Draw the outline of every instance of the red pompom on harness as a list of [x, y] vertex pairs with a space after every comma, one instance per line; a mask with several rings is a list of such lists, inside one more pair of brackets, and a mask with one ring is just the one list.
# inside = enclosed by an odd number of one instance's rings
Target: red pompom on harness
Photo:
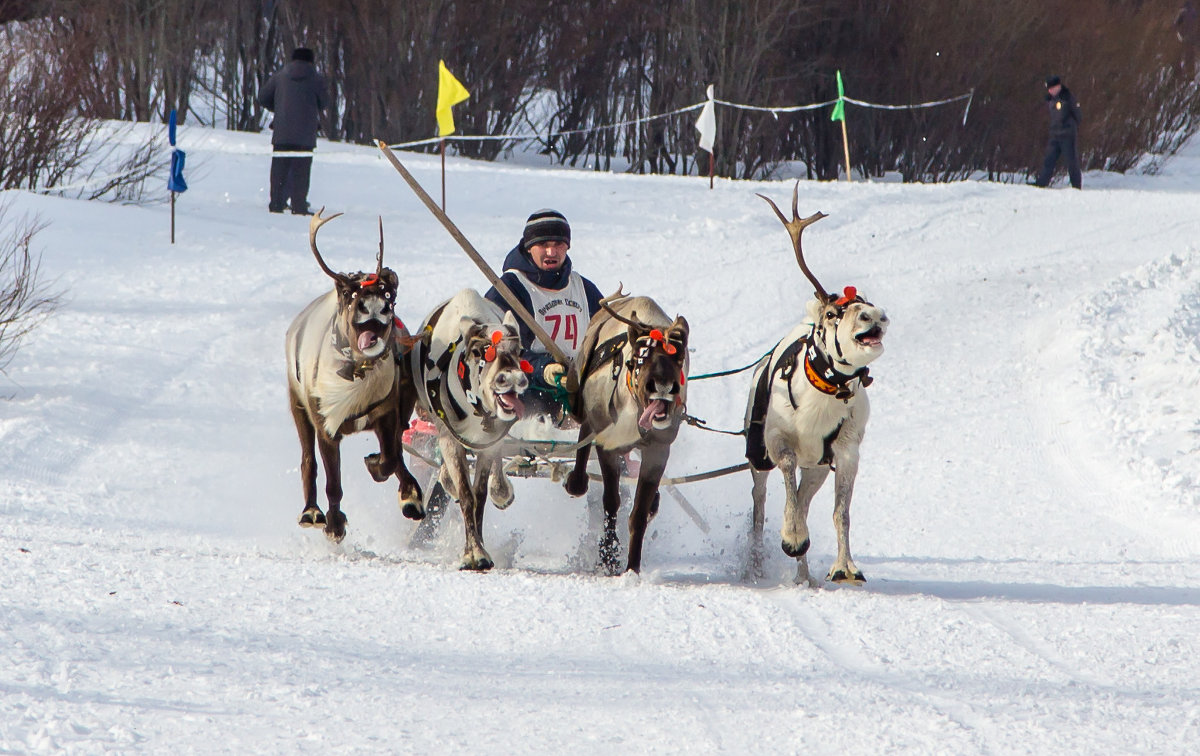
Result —
[[676, 347], [667, 341], [662, 331], [658, 329], [654, 329], [649, 332], [649, 337], [652, 341], [662, 345], [664, 352], [669, 355], [674, 355], [677, 351]]
[[845, 306], [859, 298], [856, 288], [852, 286], [845, 286], [842, 297], [836, 300], [835, 304], [839, 306]]
[[484, 360], [489, 363], [495, 360], [497, 354], [496, 345], [503, 339], [503, 335], [501, 331], [497, 330], [492, 333], [491, 338], [491, 346], [487, 347], [484, 354]]

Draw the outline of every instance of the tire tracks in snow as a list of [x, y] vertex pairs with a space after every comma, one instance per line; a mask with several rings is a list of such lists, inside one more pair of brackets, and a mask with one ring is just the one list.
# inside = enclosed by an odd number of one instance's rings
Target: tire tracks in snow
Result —
[[[820, 653], [838, 668], [861, 681], [901, 693], [910, 700], [928, 707], [947, 720], [959, 726], [970, 741], [974, 752], [984, 754], [993, 752], [995, 744], [1002, 742], [999, 731], [992, 723], [987, 714], [962, 698], [933, 691], [910, 678], [899, 674], [870, 657], [849, 639], [841, 639], [829, 619], [830, 614], [843, 615], [843, 609], [832, 607], [825, 613], [819, 605], [819, 600], [829, 589], [819, 589], [815, 594], [807, 593], [803, 596], [783, 593], [776, 602], [807, 641]], [[852, 687], [859, 688], [862, 683], [858, 682]]]

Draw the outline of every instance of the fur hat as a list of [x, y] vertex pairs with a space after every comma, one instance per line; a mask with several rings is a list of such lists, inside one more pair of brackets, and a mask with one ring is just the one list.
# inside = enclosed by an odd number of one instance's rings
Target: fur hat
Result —
[[565, 217], [560, 212], [547, 208], [536, 211], [529, 216], [524, 227], [521, 244], [522, 250], [527, 250], [534, 244], [550, 241], [562, 241], [569, 247], [571, 242], [571, 229]]
[[1045, 78], [1045, 85], [1047, 89], [1057, 85], [1061, 85], [1061, 78], [1057, 75], [1051, 75]]
[[292, 54], [292, 60], [304, 61], [312, 63], [315, 59], [314, 53], [312, 49], [304, 47], [297, 47]]

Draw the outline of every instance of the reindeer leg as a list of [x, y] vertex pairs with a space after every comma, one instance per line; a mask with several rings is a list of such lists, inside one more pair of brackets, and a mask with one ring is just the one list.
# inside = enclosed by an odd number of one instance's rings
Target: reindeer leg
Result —
[[[589, 482], [586, 468], [590, 455], [592, 444], [588, 443], [582, 446], [577, 450], [575, 466], [564, 482], [564, 488], [569, 495], [573, 497], [583, 496], [587, 491]], [[580, 425], [578, 438], [582, 440], [591, 435], [590, 425], [586, 420]]]
[[835, 475], [835, 501], [833, 517], [838, 544], [838, 555], [826, 578], [830, 582], [860, 584], [865, 581], [865, 577], [852, 560], [849, 543], [850, 513], [850, 506], [857, 469], [857, 458], [839, 459], [837, 471]]
[[324, 432], [319, 432], [317, 442], [321, 454], [326, 480], [327, 513], [324, 531], [327, 538], [339, 544], [345, 537], [347, 520], [340, 507], [343, 492], [340, 476], [340, 441], [327, 436]]
[[[483, 549], [480, 531], [481, 519], [477, 513], [477, 499], [471, 483], [469, 467], [466, 452], [455, 440], [447, 435], [439, 436], [439, 445], [444, 461], [443, 473], [446, 473], [452, 487], [457, 494], [463, 518], [464, 530], [464, 546], [460, 569], [467, 570], [488, 570], [492, 565], [489, 557], [484, 565], [477, 560], [480, 554], [486, 557], [486, 553]], [[482, 463], [477, 458], [476, 466]]]
[[604, 524], [599, 549], [599, 558], [600, 566], [608, 576], [619, 574], [620, 545], [616, 530], [616, 519], [620, 504], [620, 455], [597, 446], [597, 453], [603, 481], [603, 494]]
[[399, 482], [398, 499], [403, 515], [409, 519], [420, 520], [425, 517], [424, 498], [420, 484], [405, 464], [403, 452], [402, 435], [412, 415], [416, 400], [415, 389], [410, 386], [400, 391], [399, 408], [390, 442], [396, 463], [395, 474]]
[[396, 430], [396, 424], [394, 416], [388, 415], [378, 419], [373, 426], [379, 444], [380, 452], [364, 456], [364, 463], [375, 482], [385, 482], [395, 471], [396, 461], [395, 446]]
[[810, 576], [807, 557], [807, 551], [809, 546], [807, 520], [811, 502], [816, 493], [827, 478], [829, 471], [829, 467], [817, 467], [815, 468], [802, 468], [800, 481], [796, 494], [796, 503], [793, 517], [803, 529], [805, 538], [803, 550], [797, 556], [797, 572], [795, 578], [797, 584], [804, 583], [814, 588], [819, 586], [819, 582]]
[[483, 544], [483, 523], [491, 470], [499, 462], [499, 458], [485, 455], [477, 454], [475, 465], [475, 479], [472, 488], [472, 495], [474, 499], [474, 529], [476, 536], [476, 545], [472, 552], [473, 565], [469, 569], [484, 571], [490, 569], [494, 566], [494, 561], [487, 552]]
[[514, 492], [510, 481], [503, 469], [503, 461], [502, 457], [498, 457], [492, 465], [490, 483], [488, 494], [497, 509], [506, 509], [512, 502], [514, 498]]
[[291, 404], [291, 410], [298, 434], [301, 447], [301, 463], [300, 468], [305, 504], [298, 521], [301, 527], [325, 526], [325, 516], [317, 503], [315, 429], [304, 408], [293, 394]]
[[650, 445], [642, 451], [642, 457], [632, 511], [629, 520], [629, 544], [628, 571], [639, 572], [643, 542], [646, 529], [649, 520], [657, 510], [659, 494], [659, 484], [668, 459], [670, 447], [666, 443]]
[[766, 483], [769, 476], [769, 471], [761, 471], [751, 467], [752, 479], [752, 495], [753, 507], [751, 521], [751, 530], [749, 540], [749, 552], [746, 573], [747, 578], [755, 581], [760, 580], [765, 576], [764, 567], [765, 553], [763, 543], [763, 534], [765, 518]]

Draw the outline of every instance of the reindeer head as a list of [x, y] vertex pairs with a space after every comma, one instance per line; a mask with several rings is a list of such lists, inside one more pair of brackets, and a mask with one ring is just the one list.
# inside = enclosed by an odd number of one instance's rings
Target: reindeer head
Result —
[[792, 241], [797, 261], [802, 271], [815, 288], [815, 299], [808, 302], [807, 309], [808, 318], [814, 325], [815, 339], [835, 365], [841, 367], [841, 372], [850, 373], [866, 365], [883, 353], [882, 339], [890, 322], [884, 311], [861, 297], [853, 286], [846, 286], [841, 297], [829, 294], [810, 270], [803, 256], [801, 238], [806, 227], [827, 216], [822, 211], [803, 219], [798, 216], [798, 180], [792, 198], [792, 220], [788, 220], [771, 199], [763, 195], [758, 195], [768, 202], [788, 231]]
[[628, 387], [640, 410], [638, 425], [644, 430], [660, 430], [672, 427], [682, 415], [686, 401], [686, 379], [689, 327], [685, 318], [678, 315], [666, 329], [640, 321], [635, 309], [627, 317], [621, 314], [610, 304], [626, 297], [619, 286], [618, 292], [601, 300], [600, 304], [613, 318], [628, 326], [627, 337], [633, 354], [625, 365]]
[[341, 215], [341, 212], [322, 219], [322, 208], [311, 218], [309, 236], [311, 249], [322, 270], [333, 279], [338, 299], [338, 310], [334, 328], [339, 347], [355, 362], [370, 362], [382, 356], [390, 346], [395, 326], [394, 306], [397, 293], [398, 277], [392, 270], [383, 267], [383, 230], [380, 218], [380, 239], [376, 270], [371, 273], [358, 272], [351, 274], [338, 273], [330, 269], [321, 256], [316, 243], [317, 232], [326, 223]]
[[502, 322], [482, 324], [464, 317], [463, 357], [460, 366], [462, 371], [459, 376], [478, 398], [484, 411], [505, 422], [517, 421], [525, 411], [520, 396], [529, 386], [527, 374], [533, 370], [530, 364], [522, 358], [518, 324], [512, 312], [506, 312]]
[[853, 287], [847, 286], [842, 297], [822, 303], [816, 300], [809, 300], [807, 308], [809, 319], [815, 324], [814, 335], [818, 343], [835, 365], [843, 368], [841, 372], [850, 373], [867, 365], [884, 352], [882, 340], [890, 321], [883, 310], [862, 298]]

